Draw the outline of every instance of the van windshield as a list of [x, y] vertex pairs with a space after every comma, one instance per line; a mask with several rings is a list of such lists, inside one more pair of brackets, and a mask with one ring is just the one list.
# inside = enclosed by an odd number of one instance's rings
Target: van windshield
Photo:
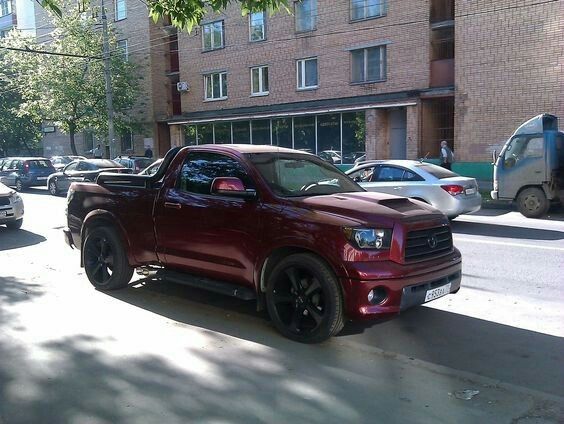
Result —
[[323, 195], [350, 192], [361, 192], [365, 190], [336, 168], [328, 163], [310, 155], [264, 152], [266, 153], [254, 153], [246, 155], [256, 167], [269, 186], [277, 195], [285, 197], [293, 197]]

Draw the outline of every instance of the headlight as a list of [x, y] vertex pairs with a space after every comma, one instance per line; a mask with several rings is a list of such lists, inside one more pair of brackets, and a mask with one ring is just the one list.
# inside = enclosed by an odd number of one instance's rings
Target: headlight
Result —
[[354, 245], [360, 249], [373, 249], [382, 250], [390, 248], [392, 231], [391, 229], [382, 229], [360, 228], [345, 227], [343, 230], [346, 238]]
[[10, 197], [11, 202], [14, 203], [22, 202], [22, 198], [21, 197], [18, 193], [15, 192], [11, 194]]

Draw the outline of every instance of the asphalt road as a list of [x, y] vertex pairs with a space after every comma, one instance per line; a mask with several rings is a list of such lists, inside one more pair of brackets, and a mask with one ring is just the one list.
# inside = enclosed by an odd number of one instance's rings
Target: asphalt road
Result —
[[[306, 346], [290, 342], [277, 334], [264, 314], [255, 312], [252, 304], [177, 285], [139, 280], [126, 289], [108, 294], [93, 290], [79, 265], [79, 255], [64, 244], [61, 229], [64, 225], [64, 197], [55, 198], [38, 189], [23, 194], [27, 213], [22, 230], [13, 233], [0, 226], [0, 423], [168, 423], [207, 422], [394, 423], [564, 423], [564, 302], [561, 289], [564, 282], [564, 214], [556, 213], [544, 220], [529, 220], [512, 211], [488, 210], [453, 221], [455, 243], [463, 253], [463, 286], [459, 293], [411, 310], [397, 318], [362, 329], [349, 324], [341, 335], [321, 345]], [[460, 400], [455, 393], [467, 389], [480, 391], [471, 400]]]

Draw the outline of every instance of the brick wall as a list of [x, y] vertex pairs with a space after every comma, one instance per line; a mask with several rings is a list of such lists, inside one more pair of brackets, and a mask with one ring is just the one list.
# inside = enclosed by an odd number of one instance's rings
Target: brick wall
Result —
[[455, 148], [459, 160], [470, 161], [485, 161], [490, 159], [492, 150], [501, 146], [519, 124], [531, 117], [544, 112], [554, 113], [564, 119], [564, 1], [535, 5], [539, 0], [456, 1], [456, 86], [455, 109]]
[[[180, 61], [180, 80], [190, 82], [191, 92], [182, 95], [183, 112], [220, 109], [365, 95], [428, 87], [429, 71], [428, 59], [429, 9], [428, 2], [412, 0], [390, 1], [387, 16], [375, 19], [349, 23], [349, 0], [318, 0], [318, 16], [317, 30], [296, 35], [293, 16], [281, 12], [272, 17], [267, 17], [267, 41], [249, 43], [248, 17], [243, 17], [235, 4], [230, 5], [225, 13], [217, 15], [217, 19], [225, 18], [225, 49], [202, 53], [202, 39], [200, 30], [179, 36]], [[350, 85], [350, 53], [347, 49], [384, 41], [391, 42], [387, 47], [387, 81], [360, 85]], [[203, 81], [202, 73], [212, 70], [226, 70], [228, 74], [228, 100], [204, 102]], [[311, 56], [318, 56], [319, 89], [310, 91], [296, 91], [296, 60]], [[269, 65], [270, 95], [262, 97], [250, 97], [250, 66]], [[210, 15], [209, 20], [216, 19]]]

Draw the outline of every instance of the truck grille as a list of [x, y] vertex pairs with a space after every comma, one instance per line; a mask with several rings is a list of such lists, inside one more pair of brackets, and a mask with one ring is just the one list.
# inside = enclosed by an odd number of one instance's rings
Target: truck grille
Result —
[[6, 197], [0, 197], [0, 206], [9, 205], [10, 205], [10, 201], [9, 197], [5, 196]]
[[404, 260], [410, 262], [426, 260], [442, 256], [451, 252], [453, 245], [450, 227], [446, 226], [439, 227], [422, 230], [410, 231], [407, 235]]

